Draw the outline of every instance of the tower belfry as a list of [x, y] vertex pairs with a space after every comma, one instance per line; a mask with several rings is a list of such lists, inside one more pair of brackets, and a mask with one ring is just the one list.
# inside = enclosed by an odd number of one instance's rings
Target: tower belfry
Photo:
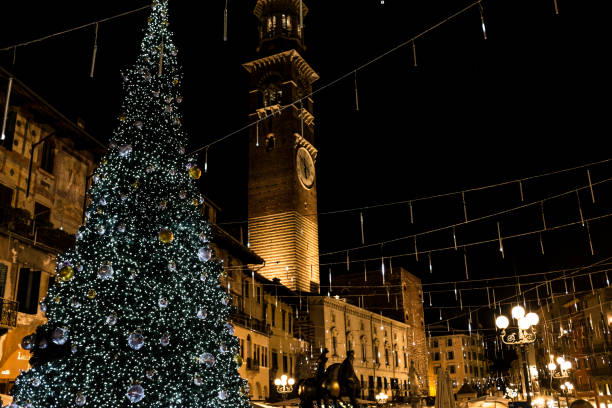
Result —
[[250, 248], [264, 258], [266, 265], [258, 272], [270, 279], [277, 278], [290, 289], [317, 293], [319, 287], [318, 228], [315, 164], [318, 150], [314, 147], [314, 129], [313, 100], [308, 96], [312, 91], [312, 85], [319, 77], [301, 56], [305, 49], [302, 20], [309, 11], [302, 0], [258, 0], [253, 13], [259, 19], [259, 44], [257, 50], [262, 57], [242, 65], [250, 75], [250, 122], [258, 122], [251, 127], [249, 138], [248, 225]]

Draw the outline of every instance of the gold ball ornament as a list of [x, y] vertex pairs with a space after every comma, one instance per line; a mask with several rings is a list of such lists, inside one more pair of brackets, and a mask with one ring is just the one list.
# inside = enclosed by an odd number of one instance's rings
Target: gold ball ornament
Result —
[[197, 166], [193, 166], [189, 168], [189, 176], [193, 179], [198, 179], [200, 178], [202, 173], [201, 169]]
[[54, 300], [55, 303], [60, 303], [61, 299], [61, 297], [59, 296], [55, 296], [53, 300]]
[[174, 238], [173, 234], [169, 229], [163, 228], [159, 233], [158, 237], [161, 242], [165, 244], [171, 243], [172, 242]]
[[125, 122], [127, 118], [126, 115], [121, 115], [120, 117], [119, 115], [119, 120], [123, 122]]
[[198, 206], [199, 204], [199, 200], [197, 198], [193, 198], [191, 201], [191, 204], [194, 206]]
[[94, 299], [97, 295], [97, 293], [95, 289], [90, 289], [87, 294], [87, 297], [90, 299]]
[[241, 367], [243, 363], [243, 358], [239, 354], [235, 354], [234, 356], [234, 360], [238, 367]]
[[138, 189], [140, 183], [138, 179], [134, 181], [133, 185], [134, 189]]
[[174, 79], [173, 82], [174, 85], [176, 85], [180, 82], [179, 81], [178, 79]]
[[59, 272], [59, 279], [64, 282], [70, 281], [74, 276], [75, 272], [73, 267], [69, 265], [65, 265], [67, 266], [62, 267]]

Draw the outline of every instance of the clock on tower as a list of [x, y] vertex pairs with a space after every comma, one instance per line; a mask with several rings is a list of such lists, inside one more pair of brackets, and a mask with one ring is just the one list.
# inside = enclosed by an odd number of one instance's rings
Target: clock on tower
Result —
[[278, 278], [289, 289], [309, 292], [319, 292], [318, 230], [315, 164], [317, 153], [314, 142], [313, 100], [303, 96], [312, 93], [312, 85], [319, 77], [299, 53], [304, 51], [302, 19], [309, 11], [301, 0], [258, 0], [253, 12], [259, 21], [259, 59], [243, 64], [250, 75], [250, 118], [252, 122], [260, 121], [250, 129], [249, 146], [248, 211], [249, 246], [265, 260], [265, 266], [258, 272], [270, 279]]

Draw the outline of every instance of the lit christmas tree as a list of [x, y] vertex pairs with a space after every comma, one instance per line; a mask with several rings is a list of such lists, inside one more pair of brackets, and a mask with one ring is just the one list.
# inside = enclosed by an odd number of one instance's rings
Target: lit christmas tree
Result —
[[118, 125], [106, 156], [93, 177], [86, 224], [78, 231], [76, 248], [58, 256], [57, 281], [41, 305], [49, 321], [23, 340], [21, 345], [33, 353], [31, 370], [19, 376], [13, 389], [14, 407], [41, 408], [84, 406], [95, 407], [124, 407], [138, 405], [145, 407], [250, 407], [246, 382], [238, 374], [238, 342], [228, 321], [231, 306], [228, 295], [219, 284], [222, 266], [209, 247], [211, 228], [198, 210], [202, 200], [195, 184], [201, 173], [193, 158], [185, 155], [186, 136], [182, 129], [178, 108], [182, 100], [180, 89], [181, 77], [171, 33], [168, 29], [167, 0], [155, 1], [136, 65], [124, 75], [125, 97]]

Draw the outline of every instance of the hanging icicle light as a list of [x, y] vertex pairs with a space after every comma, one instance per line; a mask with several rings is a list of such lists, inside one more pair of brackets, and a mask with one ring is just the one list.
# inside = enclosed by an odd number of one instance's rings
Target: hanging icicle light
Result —
[[594, 249], [591, 237], [589, 223], [590, 222], [586, 221], [586, 226], [589, 243], [590, 250], [592, 257], [594, 254]]
[[357, 77], [357, 72], [355, 69], [354, 74], [354, 78], [355, 96], [355, 105], [356, 111], [359, 111], [359, 98], [358, 94]]
[[256, 126], [256, 147], [259, 147], [259, 120], [255, 122]]
[[205, 158], [204, 169], [204, 173], [207, 173], [208, 165], [208, 147], [206, 147], [205, 152]]
[[5, 107], [4, 112], [3, 119], [2, 130], [0, 134], [0, 140], [5, 140], [6, 138], [5, 131], [6, 129], [8, 113], [11, 94], [12, 91], [13, 77], [11, 76], [8, 81], [8, 87], [6, 95]]
[[479, 8], [480, 16], [482, 29], [483, 33], [483, 36], [485, 40], [487, 39], [486, 26], [485, 27], [484, 13], [482, 5], [480, 1], [479, 2], [478, 4]]
[[433, 273], [432, 265], [431, 252], [428, 253], [429, 269], [430, 273]]
[[590, 169], [587, 169], [587, 174], [589, 186], [591, 196], [592, 200], [592, 203], [595, 203], [595, 200], [593, 187], [590, 173]]
[[365, 244], [364, 233], [364, 221], [363, 214], [364, 213], [360, 212], [360, 219], [361, 237], [361, 242], [363, 246]]
[[501, 236], [500, 228], [500, 224], [498, 220], [497, 225], [498, 238], [499, 246], [499, 250], [503, 260], [504, 256], [504, 251], [503, 244]]
[[463, 205], [464, 218], [466, 223], [468, 222], [467, 213], [465, 197], [465, 192], [461, 192], [462, 201]]
[[226, 41], [228, 40], [228, 0], [226, 0], [225, 4], [224, 13], [224, 27], [223, 40]]
[[385, 268], [384, 257], [381, 257], [381, 272], [383, 286], [385, 283]]
[[410, 201], [409, 204], [410, 219], [410, 223], [413, 224], [414, 222], [413, 209], [412, 205], [412, 201]]
[[97, 52], [98, 44], [97, 46], [98, 34], [98, 30], [99, 26], [97, 22], [95, 25], [94, 45], [93, 46], [92, 61], [90, 71], [90, 78], [93, 78], [94, 74], [95, 65]]
[[412, 44], [413, 58], [413, 66], [416, 67], [417, 67], [417, 62], [416, 49], [415, 42], [416, 41], [412, 40]]

